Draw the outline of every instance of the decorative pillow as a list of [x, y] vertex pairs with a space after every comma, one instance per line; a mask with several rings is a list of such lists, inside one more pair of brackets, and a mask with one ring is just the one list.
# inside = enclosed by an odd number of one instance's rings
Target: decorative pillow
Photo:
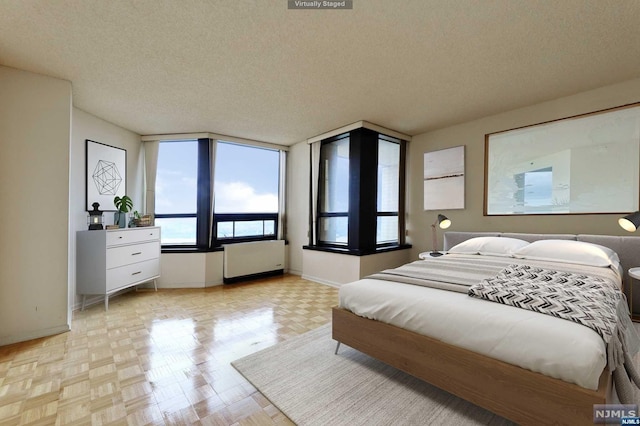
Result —
[[532, 243], [527, 246], [520, 249], [514, 253], [514, 257], [524, 259], [548, 261], [569, 263], [601, 267], [607, 267], [611, 266], [618, 267], [620, 261], [617, 253], [606, 247], [599, 245], [580, 241], [566, 240], [540, 240]]
[[529, 245], [529, 242], [515, 238], [501, 237], [476, 237], [465, 241], [453, 247], [448, 251], [449, 253], [464, 254], [475, 254], [496, 256], [505, 257], [513, 257], [513, 252]]

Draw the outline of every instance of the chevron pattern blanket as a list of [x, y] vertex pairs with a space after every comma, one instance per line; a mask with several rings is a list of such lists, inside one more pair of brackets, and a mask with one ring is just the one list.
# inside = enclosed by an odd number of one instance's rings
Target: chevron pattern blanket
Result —
[[640, 377], [634, 368], [630, 356], [638, 351], [638, 337], [631, 322], [625, 297], [613, 281], [597, 277], [569, 272], [552, 270], [526, 265], [509, 265], [493, 278], [485, 279], [469, 288], [468, 292], [470, 296], [529, 310], [575, 322], [590, 328], [597, 332], [607, 344], [608, 365], [613, 374], [616, 390], [622, 403], [634, 403], [632, 382], [640, 388]]
[[608, 343], [615, 332], [618, 321], [617, 307], [623, 296], [613, 281], [597, 277], [524, 265], [510, 265], [492, 278], [483, 280], [469, 288], [468, 295], [549, 315], [579, 323], [594, 330]]

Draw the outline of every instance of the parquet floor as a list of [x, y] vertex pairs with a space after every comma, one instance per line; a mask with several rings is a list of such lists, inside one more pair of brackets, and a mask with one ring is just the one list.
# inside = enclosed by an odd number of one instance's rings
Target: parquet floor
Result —
[[113, 298], [106, 313], [101, 302], [73, 315], [72, 331], [56, 336], [0, 347], [0, 425], [252, 425], [291, 424], [290, 420], [280, 412], [230, 365], [231, 361], [317, 327], [330, 321], [330, 308], [337, 304], [337, 289], [304, 280], [296, 276], [286, 275], [247, 283], [203, 289], [145, 291], [131, 292]]

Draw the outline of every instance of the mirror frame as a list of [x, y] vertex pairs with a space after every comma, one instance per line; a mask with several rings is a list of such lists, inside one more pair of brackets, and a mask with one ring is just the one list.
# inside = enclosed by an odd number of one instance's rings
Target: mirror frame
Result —
[[[622, 214], [639, 210], [640, 195], [640, 102], [492, 133], [485, 134], [484, 183], [483, 216], [536, 215]], [[595, 159], [601, 167], [608, 167], [609, 172], [598, 174], [593, 163]], [[526, 199], [526, 193], [531, 194], [529, 204]], [[577, 181], [575, 175], [584, 170]], [[511, 200], [506, 203], [492, 200]], [[526, 191], [526, 187], [538, 187]]]

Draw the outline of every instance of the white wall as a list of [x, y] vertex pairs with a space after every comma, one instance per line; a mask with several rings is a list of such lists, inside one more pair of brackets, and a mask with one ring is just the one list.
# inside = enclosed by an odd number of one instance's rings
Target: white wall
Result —
[[157, 282], [158, 288], [201, 288], [223, 284], [223, 251], [218, 252], [198, 253], [166, 253], [161, 255], [161, 276]]
[[343, 284], [351, 282], [380, 271], [397, 267], [410, 262], [410, 250], [398, 250], [363, 256], [358, 256], [313, 250], [303, 250], [303, 272], [302, 277], [309, 280], [337, 287]]
[[[81, 297], [76, 295], [75, 270], [75, 231], [87, 229], [86, 196], [86, 155], [86, 139], [127, 150], [127, 163], [126, 192], [132, 199], [134, 210], [143, 210], [144, 156], [140, 135], [110, 123], [77, 108], [73, 108], [70, 165], [70, 234], [69, 238], [70, 252], [70, 269], [71, 285], [69, 303], [70, 308], [76, 309], [80, 307]], [[113, 223], [113, 212], [105, 212], [105, 222], [109, 224]]]
[[[410, 158], [409, 164], [410, 168], [408, 197], [410, 204], [408, 220], [409, 242], [413, 245], [412, 257], [416, 258], [419, 253], [431, 249], [430, 227], [439, 212], [452, 219], [451, 231], [488, 231], [554, 233], [579, 233], [621, 235], [632, 235], [621, 229], [616, 222], [619, 216], [615, 214], [583, 215], [483, 216], [484, 186], [484, 146], [485, 134], [543, 122], [614, 107], [640, 101], [640, 78], [622, 83], [597, 89], [488, 117], [474, 121], [414, 136], [409, 146]], [[423, 156], [425, 152], [451, 147], [466, 144], [465, 197], [465, 210], [423, 211], [422, 181], [423, 177]], [[594, 174], [601, 172], [600, 164], [593, 164]], [[438, 235], [438, 245], [442, 248], [442, 231]]]
[[285, 249], [288, 254], [288, 271], [293, 274], [302, 275], [303, 267], [303, 253], [302, 246], [309, 243], [308, 235], [309, 223], [309, 146], [305, 141], [292, 146], [288, 152], [287, 163], [287, 202], [286, 206], [287, 222], [287, 239], [289, 243]]
[[302, 250], [303, 260], [303, 271], [302, 278], [321, 283], [339, 287], [340, 285], [360, 279], [360, 257], [356, 256], [313, 250]]
[[67, 307], [69, 280], [68, 272], [69, 206], [69, 160], [71, 129], [72, 92], [71, 82], [0, 66], [0, 195], [2, 210], [0, 227], [0, 345], [58, 333], [68, 330], [70, 322]]
[[395, 268], [416, 259], [410, 257], [411, 251], [406, 249], [404, 250], [398, 250], [363, 256], [360, 257], [360, 277], [364, 277], [381, 271], [385, 269]]

